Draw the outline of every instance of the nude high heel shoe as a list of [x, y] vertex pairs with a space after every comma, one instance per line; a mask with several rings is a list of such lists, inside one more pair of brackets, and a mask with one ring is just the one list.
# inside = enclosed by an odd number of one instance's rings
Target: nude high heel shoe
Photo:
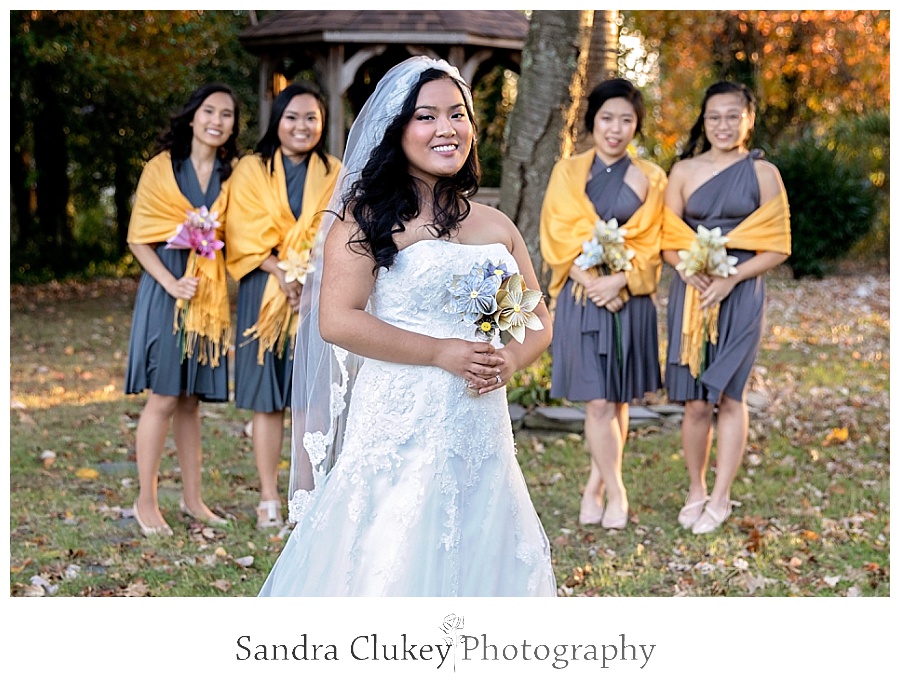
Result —
[[581, 504], [579, 516], [579, 524], [584, 525], [596, 525], [601, 523], [604, 512], [604, 508], [602, 504], [598, 504], [596, 497], [586, 501], [583, 499]]
[[146, 537], [172, 536], [173, 532], [171, 528], [168, 524], [152, 527], [145, 524], [142, 520], [139, 513], [137, 499], [132, 506], [133, 515], [142, 533]]
[[624, 510], [619, 517], [612, 517], [610, 508], [605, 508], [601, 524], [604, 529], [611, 530], [624, 530], [628, 523], [629, 512], [628, 507], [628, 503], [627, 500], [624, 504]]
[[204, 524], [212, 526], [225, 526], [229, 524], [228, 520], [213, 514], [209, 517], [207, 517], [196, 514], [188, 508], [182, 497], [179, 504], [180, 511], [185, 514], [194, 519]]
[[707, 503], [704, 508], [702, 513], [692, 528], [693, 534], [706, 534], [714, 531], [721, 527], [731, 514], [732, 510], [733, 502], [729, 501], [724, 512], [720, 513]]
[[705, 506], [708, 501], [708, 497], [704, 497], [702, 500], [698, 500], [685, 504], [678, 514], [678, 523], [684, 528], [690, 530], [698, 520], [702, 514]]

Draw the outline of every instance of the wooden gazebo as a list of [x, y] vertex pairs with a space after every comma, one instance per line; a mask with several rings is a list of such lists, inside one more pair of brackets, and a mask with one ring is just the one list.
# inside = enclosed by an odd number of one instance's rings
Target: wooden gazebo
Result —
[[339, 157], [343, 152], [348, 127], [383, 74], [392, 66], [412, 55], [423, 55], [444, 59], [458, 68], [468, 83], [473, 85], [498, 64], [518, 72], [521, 55], [528, 29], [528, 19], [522, 12], [513, 10], [453, 11], [386, 11], [342, 10], [338, 11], [279, 11], [269, 13], [257, 24], [241, 32], [239, 39], [245, 48], [260, 58], [259, 88], [260, 126], [266, 127], [273, 97], [302, 71], [311, 70], [326, 98], [329, 112], [328, 149]]

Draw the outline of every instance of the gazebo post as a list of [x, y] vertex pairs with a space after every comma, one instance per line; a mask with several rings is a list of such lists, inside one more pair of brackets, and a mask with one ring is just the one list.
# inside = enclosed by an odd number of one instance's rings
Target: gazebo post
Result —
[[345, 127], [343, 107], [343, 97], [344, 91], [342, 75], [344, 63], [344, 44], [331, 44], [329, 48], [325, 78], [326, 82], [329, 124], [328, 131], [328, 149], [331, 154], [339, 158], [343, 156], [346, 132]]
[[267, 57], [263, 56], [260, 60], [259, 79], [258, 90], [259, 88], [259, 102], [258, 117], [259, 137], [261, 138], [267, 127], [270, 115], [273, 98], [272, 77], [273, 72], [270, 61]]
[[455, 67], [461, 71], [463, 69], [465, 61], [465, 50], [462, 46], [454, 45], [449, 48], [448, 61], [451, 65]]

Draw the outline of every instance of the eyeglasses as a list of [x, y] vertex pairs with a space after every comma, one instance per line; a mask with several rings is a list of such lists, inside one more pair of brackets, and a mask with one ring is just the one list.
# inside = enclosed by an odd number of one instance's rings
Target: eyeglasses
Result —
[[[724, 121], [730, 126], [734, 127], [738, 126], [748, 113], [744, 112], [739, 114], [735, 113], [730, 113], [724, 117]], [[723, 120], [722, 116], [718, 114], [709, 114], [704, 116], [704, 121], [708, 127], [717, 127]]]

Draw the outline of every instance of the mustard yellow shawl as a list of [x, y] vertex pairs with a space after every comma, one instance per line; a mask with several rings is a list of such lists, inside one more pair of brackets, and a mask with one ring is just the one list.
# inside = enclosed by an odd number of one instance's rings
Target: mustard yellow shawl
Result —
[[[199, 362], [217, 368], [222, 353], [227, 352], [232, 337], [230, 319], [225, 263], [222, 251], [216, 251], [214, 259], [200, 258], [192, 250], [188, 259], [188, 272], [193, 268], [196, 275], [200, 277], [196, 294], [190, 301], [184, 324], [186, 335], [185, 353], [188, 358], [197, 352]], [[187, 220], [187, 212], [194, 208], [180, 190], [174, 174], [170, 152], [164, 151], [149, 160], [140, 177], [126, 241], [137, 244], [155, 244], [165, 242], [176, 234], [177, 226]], [[224, 240], [230, 179], [222, 182], [220, 194], [209, 210], [218, 213], [218, 220], [221, 224], [216, 233], [217, 239]], [[178, 298], [175, 305], [174, 328], [177, 332], [184, 301]]]
[[[600, 219], [585, 191], [588, 175], [596, 153], [593, 148], [585, 152], [557, 162], [553, 169], [542, 206], [540, 224], [540, 241], [542, 257], [552, 269], [549, 293], [555, 299], [564, 286], [573, 262], [582, 253], [582, 244], [591, 239], [596, 221]], [[625, 247], [635, 251], [631, 271], [626, 272], [627, 291], [634, 295], [647, 295], [656, 292], [661, 268], [659, 241], [664, 203], [664, 192], [667, 180], [665, 173], [657, 165], [639, 158], [632, 158], [632, 163], [650, 180], [646, 200], [623, 226], [626, 230]]]
[[[727, 248], [763, 252], [767, 251], [791, 255], [790, 214], [786, 192], [782, 189], [780, 193], [762, 205], [727, 234], [728, 239]], [[680, 359], [681, 364], [689, 366], [692, 376], [696, 378], [700, 373], [703, 348], [706, 340], [716, 344], [719, 304], [702, 313], [699, 304], [699, 292], [690, 285], [686, 285], [685, 299], [683, 308]], [[678, 216], [666, 206], [661, 241], [661, 250], [689, 250], [697, 234]]]
[[[232, 176], [229, 222], [226, 233], [227, 270], [237, 281], [259, 266], [274, 251], [284, 260], [290, 248], [298, 251], [311, 246], [322, 216], [321, 212], [327, 205], [334, 190], [341, 162], [329, 155], [330, 170], [326, 171], [325, 164], [317, 154], [311, 154], [304, 187], [301, 216], [295, 219], [289, 202], [281, 150], [275, 152], [273, 174], [260, 155], [248, 155], [239, 162]], [[297, 323], [276, 276], [270, 275], [263, 295], [258, 321], [242, 334], [253, 339], [259, 339], [258, 363], [262, 365], [266, 351], [283, 351], [288, 337], [295, 337]]]

